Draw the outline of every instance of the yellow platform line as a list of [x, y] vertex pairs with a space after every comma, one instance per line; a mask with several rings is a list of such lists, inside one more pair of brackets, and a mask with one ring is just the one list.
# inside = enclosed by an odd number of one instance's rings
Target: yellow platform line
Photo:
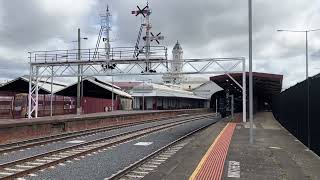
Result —
[[215, 145], [216, 143], [219, 139], [225, 130], [229, 125], [231, 123], [228, 123], [219, 134], [216, 139], [215, 139], [213, 143], [209, 148], [206, 153], [201, 160], [197, 167], [189, 178], [189, 180], [195, 180], [195, 178], [201, 168], [208, 157], [211, 151]]

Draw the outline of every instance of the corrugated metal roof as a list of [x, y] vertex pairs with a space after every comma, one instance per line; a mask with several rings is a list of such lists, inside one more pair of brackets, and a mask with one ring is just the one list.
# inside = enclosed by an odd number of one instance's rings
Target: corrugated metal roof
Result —
[[[51, 82], [39, 81], [39, 89], [41, 89], [46, 92], [49, 93], [51, 93]], [[28, 83], [29, 83], [29, 79], [28, 76], [21, 76], [23, 77], [19, 77], [5, 83], [1, 85], [1, 87], [5, 87], [5, 86], [15, 82], [19, 80], [22, 80]], [[54, 82], [53, 86], [52, 84], [53, 92], [55, 92], [62, 89], [66, 87], [67, 86], [58, 82], [54, 81]], [[32, 84], [35, 84], [35, 82], [32, 82]]]
[[103, 84], [111, 87], [113, 86], [115, 88], [121, 90], [121, 87], [118, 86], [109, 82], [100, 80], [94, 77], [87, 77], [84, 79], [90, 79]]
[[116, 85], [120, 87], [122, 89], [130, 89], [143, 83], [144, 82], [138, 82], [136, 81], [132, 82], [128, 81], [130, 82], [114, 82], [114, 85]]
[[[129, 98], [131, 98], [133, 97], [129, 94], [125, 92], [118, 88], [120, 87], [116, 86], [113, 86], [115, 88], [112, 88], [112, 85], [111, 83], [106, 83], [95, 78], [86, 78], [82, 81], [88, 81], [100, 87], [109, 91], [112, 91], [112, 89], [114, 93], [121, 96]], [[70, 88], [68, 87], [73, 86], [77, 84], [77, 82], [74, 83], [64, 88], [59, 90], [60, 91], [63, 91], [65, 89]], [[54, 92], [57, 93], [58, 91]]]
[[[48, 92], [49, 93], [51, 93], [51, 82], [47, 82], [41, 81], [39, 83], [39, 87]], [[54, 85], [53, 83], [52, 86], [53, 92], [59, 91], [60, 90], [66, 87], [67, 86], [63, 84], [59, 84], [59, 83], [54, 81]], [[27, 82], [29, 82], [29, 78], [23, 77], [20, 78], [24, 80]], [[34, 82], [33, 83], [34, 85]]]
[[[107, 90], [112, 91], [112, 87], [111, 87], [100, 82], [90, 79], [85, 79], [89, 81], [90, 81], [90, 82], [95, 84]], [[119, 95], [122, 96], [130, 98], [131, 98], [133, 97], [129, 94], [119, 89], [115, 88], [113, 88], [113, 91], [114, 93]], [[112, 86], [112, 84], [111, 83], [107, 83], [110, 84]]]
[[136, 87], [131, 90], [131, 95], [134, 97], [143, 97], [141, 96], [150, 97], [178, 97], [182, 98], [199, 99], [205, 99], [207, 98], [200, 97], [195, 95], [191, 92], [183, 90], [175, 89], [162, 85], [151, 83], [145, 83], [143, 86], [143, 84]]

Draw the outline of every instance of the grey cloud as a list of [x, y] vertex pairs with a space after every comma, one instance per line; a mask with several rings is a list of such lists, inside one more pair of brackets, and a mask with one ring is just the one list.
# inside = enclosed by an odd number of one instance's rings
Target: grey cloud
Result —
[[[92, 6], [89, 13], [79, 17], [67, 17], [57, 14], [49, 14], [40, 5], [38, 0], [21, 1], [12, 0], [10, 1], [1, 1], [0, 26], [0, 45], [18, 51], [37, 50], [51, 48], [67, 48], [75, 46], [70, 43], [76, 35], [76, 28], [81, 27], [84, 36], [88, 36], [90, 40], [84, 43], [84, 47], [94, 47], [99, 25], [99, 14], [105, 9], [107, 2], [113, 14], [113, 46], [133, 46], [136, 41], [140, 18], [131, 15], [131, 10], [135, 10], [137, 3], [141, 8], [145, 5], [145, 1], [120, 0], [97, 0], [96, 5]], [[162, 45], [168, 45], [170, 51], [176, 40], [179, 40], [184, 50], [186, 58], [225, 56], [223, 57], [241, 56], [248, 57], [247, 0], [221, 0], [217, 1], [201, 0], [197, 1], [175, 0], [149, 0], [153, 13], [150, 18], [153, 26], [152, 32], [161, 32], [166, 37]], [[254, 70], [259, 71], [284, 74], [288, 85], [295, 81], [301, 80], [300, 75], [304, 70], [303, 65], [304, 39], [276, 32], [277, 29], [287, 28], [292, 29], [320, 27], [319, 19], [320, 15], [317, 0], [284, 0], [280, 1], [274, 0], [256, 0], [253, 5], [254, 21]], [[314, 33], [310, 39], [310, 51], [318, 56], [319, 34]], [[303, 62], [295, 67], [288, 68], [289, 62], [293, 60]], [[2, 53], [0, 57], [0, 63], [4, 64], [7, 55]], [[314, 62], [318, 59], [313, 57]]]

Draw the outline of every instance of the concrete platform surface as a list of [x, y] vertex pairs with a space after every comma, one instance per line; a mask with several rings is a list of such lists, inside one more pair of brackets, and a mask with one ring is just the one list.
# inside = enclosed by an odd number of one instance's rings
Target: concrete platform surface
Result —
[[[255, 180], [274, 179], [303, 180], [305, 179], [320, 180], [320, 157], [310, 151], [275, 120], [271, 112], [263, 112], [255, 115], [254, 120], [255, 127], [254, 132], [255, 143], [251, 145], [249, 142], [249, 127], [247, 123], [238, 123], [234, 131], [228, 151], [226, 160], [224, 164], [222, 179], [250, 179]], [[152, 180], [157, 179], [188, 179], [194, 171], [202, 158], [220, 132], [227, 124], [228, 120], [223, 120], [193, 137], [191, 142], [160, 166], [158, 169], [143, 178]]]

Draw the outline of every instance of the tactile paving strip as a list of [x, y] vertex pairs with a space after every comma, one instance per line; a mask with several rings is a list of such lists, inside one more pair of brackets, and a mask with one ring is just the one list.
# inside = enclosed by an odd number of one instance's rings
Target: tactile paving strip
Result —
[[234, 130], [236, 126], [236, 123], [228, 123], [225, 127], [220, 133], [208, 150], [189, 179], [190, 180], [220, 180], [222, 176], [224, 165], [228, 150]]

